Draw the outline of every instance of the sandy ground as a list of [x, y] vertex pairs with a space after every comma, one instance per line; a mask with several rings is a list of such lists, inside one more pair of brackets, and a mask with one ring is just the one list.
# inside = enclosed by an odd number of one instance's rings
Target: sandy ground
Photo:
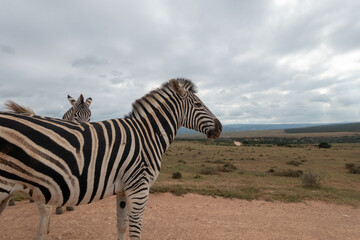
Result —
[[[249, 202], [244, 200], [216, 198], [205, 196], [190, 194], [180, 197], [167, 194], [151, 194], [145, 213], [142, 239], [168, 240], [173, 239], [179, 240], [246, 239], [342, 239], [360, 239], [360, 209], [355, 209], [349, 206], [342, 206], [318, 202], [296, 203], [287, 203], [256, 201]], [[52, 215], [48, 239], [117, 239], [115, 197], [111, 197], [101, 201], [86, 205], [76, 207], [75, 212], [66, 212], [62, 215]], [[39, 217], [36, 204], [23, 201], [12, 207], [7, 207], [0, 218], [0, 239], [35, 239]]]

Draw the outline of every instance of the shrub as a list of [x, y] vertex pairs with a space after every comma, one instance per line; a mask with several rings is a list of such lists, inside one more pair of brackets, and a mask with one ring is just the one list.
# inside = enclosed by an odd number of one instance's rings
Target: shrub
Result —
[[293, 170], [289, 169], [287, 170], [283, 170], [278, 172], [274, 172], [273, 174], [274, 176], [291, 177], [301, 177], [303, 175], [303, 171], [299, 170]]
[[28, 199], [28, 197], [22, 193], [20, 192], [15, 192], [13, 196], [13, 198], [15, 201], [19, 201]]
[[360, 165], [357, 166], [353, 163], [346, 163], [345, 165], [346, 169], [350, 170], [348, 172], [352, 174], [360, 174]]
[[175, 172], [172, 174], [172, 178], [175, 179], [180, 179], [182, 176], [183, 175], [179, 172]]
[[320, 181], [321, 179], [319, 175], [315, 174], [310, 170], [308, 170], [302, 177], [302, 179], [301, 179], [304, 186], [304, 187], [311, 188], [320, 188]]
[[276, 171], [272, 168], [271, 168], [267, 171], [270, 173], [274, 173]]
[[301, 165], [303, 163], [296, 161], [293, 160], [286, 163], [286, 164], [290, 165], [297, 166]]
[[323, 142], [319, 144], [318, 147], [321, 148], [329, 148], [333, 147], [329, 144], [325, 142]]
[[357, 166], [357, 167], [350, 169], [349, 168], [349, 173], [356, 174], [360, 174], [360, 166]]
[[207, 175], [213, 175], [217, 174], [217, 170], [211, 167], [203, 167], [205, 168], [201, 169], [200, 174]]
[[230, 163], [226, 163], [221, 167], [219, 167], [219, 171], [224, 172], [232, 172], [237, 169], [237, 167]]
[[202, 177], [199, 175], [195, 175], [194, 178], [196, 179], [200, 179]]
[[346, 169], [350, 169], [355, 167], [355, 164], [353, 163], [346, 163], [345, 165]]

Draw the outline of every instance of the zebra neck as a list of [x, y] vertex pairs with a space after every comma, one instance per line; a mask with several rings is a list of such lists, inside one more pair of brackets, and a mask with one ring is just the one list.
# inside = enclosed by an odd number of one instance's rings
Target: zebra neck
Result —
[[74, 119], [73, 108], [71, 108], [64, 114], [62, 119], [67, 120], [73, 121]]
[[164, 153], [169, 147], [174, 140], [177, 132], [180, 127], [180, 123], [183, 116], [183, 112], [182, 99], [173, 92], [173, 91], [166, 87], [162, 89], [155, 90], [140, 99], [136, 100], [133, 104], [133, 111], [129, 115], [129, 117], [135, 119], [141, 123], [142, 127], [149, 137], [162, 149], [161, 153]]
[[173, 141], [178, 130], [177, 121], [174, 119], [170, 119], [165, 116], [167, 115], [159, 114], [149, 113], [145, 116], [138, 116], [136, 119], [139, 124], [147, 133], [146, 135], [154, 141], [159, 146], [161, 150], [162, 155], [170, 146]]

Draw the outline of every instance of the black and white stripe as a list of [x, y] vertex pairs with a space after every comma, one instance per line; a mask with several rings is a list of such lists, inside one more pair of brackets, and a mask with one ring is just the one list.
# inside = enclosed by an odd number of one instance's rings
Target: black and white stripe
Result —
[[[89, 98], [85, 101], [84, 100], [83, 95], [81, 94], [76, 102], [72, 97], [68, 95], [68, 99], [72, 106], [68, 111], [64, 114], [63, 119], [66, 120], [74, 121], [79, 123], [84, 122], [88, 122], [90, 121], [91, 111], [89, 107], [93, 99]], [[31, 115], [35, 115], [34, 111], [31, 109], [22, 105], [20, 105], [12, 101], [8, 101], [5, 103], [5, 107], [10, 111], [16, 113], [22, 113]], [[63, 213], [62, 207], [57, 207], [56, 209], [56, 213], [59, 214]], [[14, 199], [10, 198], [9, 206], [15, 204]], [[68, 209], [74, 210], [73, 209], [73, 208], [69, 206]]]
[[87, 204], [110, 195], [117, 194], [118, 232], [118, 239], [124, 239], [126, 230], [129, 225], [130, 239], [140, 239], [142, 224], [142, 217], [148, 197], [150, 188], [158, 176], [161, 166], [161, 158], [174, 139], [178, 129], [182, 126], [202, 132], [210, 138], [218, 138], [222, 132], [221, 124], [195, 94], [195, 88], [191, 81], [183, 79], [173, 79], [133, 103], [133, 111], [126, 118], [95, 122], [78, 124], [50, 118], [35, 116], [31, 117], [9, 113], [0, 113], [0, 185], [3, 192], [1, 200], [4, 201], [15, 190], [20, 190], [28, 194], [35, 200], [39, 202], [39, 208], [42, 215], [37, 239], [45, 239], [48, 221], [46, 216], [51, 210], [50, 206]]

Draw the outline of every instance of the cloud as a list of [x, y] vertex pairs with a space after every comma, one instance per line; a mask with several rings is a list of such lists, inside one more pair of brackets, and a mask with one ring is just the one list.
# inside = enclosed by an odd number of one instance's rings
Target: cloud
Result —
[[5, 45], [0, 45], [0, 52], [1, 52], [5, 54], [14, 54], [15, 52], [15, 51], [12, 47]]
[[76, 59], [72, 62], [72, 66], [75, 67], [92, 67], [98, 65], [104, 65], [108, 64], [108, 62], [107, 60], [99, 59], [98, 57], [94, 56], [87, 56], [83, 58]]
[[198, 87], [200, 97], [218, 118], [225, 123], [275, 123], [359, 121], [360, 117], [360, 79], [359, 15], [360, 5], [357, 1], [277, 1], [184, 1], [180, 2], [158, 1], [145, 2], [140, 5], [130, 2], [104, 0], [100, 3], [80, 1], [51, 2], [30, 4], [26, 1], [7, 1], [0, 10], [0, 29], [2, 36], [0, 47], [0, 103], [12, 99], [34, 108], [39, 114], [60, 117], [69, 106], [66, 98], [67, 94], [77, 97], [82, 93], [86, 97], [93, 97], [92, 121], [122, 116], [131, 110], [131, 103], [172, 77], [184, 77], [192, 79]]

